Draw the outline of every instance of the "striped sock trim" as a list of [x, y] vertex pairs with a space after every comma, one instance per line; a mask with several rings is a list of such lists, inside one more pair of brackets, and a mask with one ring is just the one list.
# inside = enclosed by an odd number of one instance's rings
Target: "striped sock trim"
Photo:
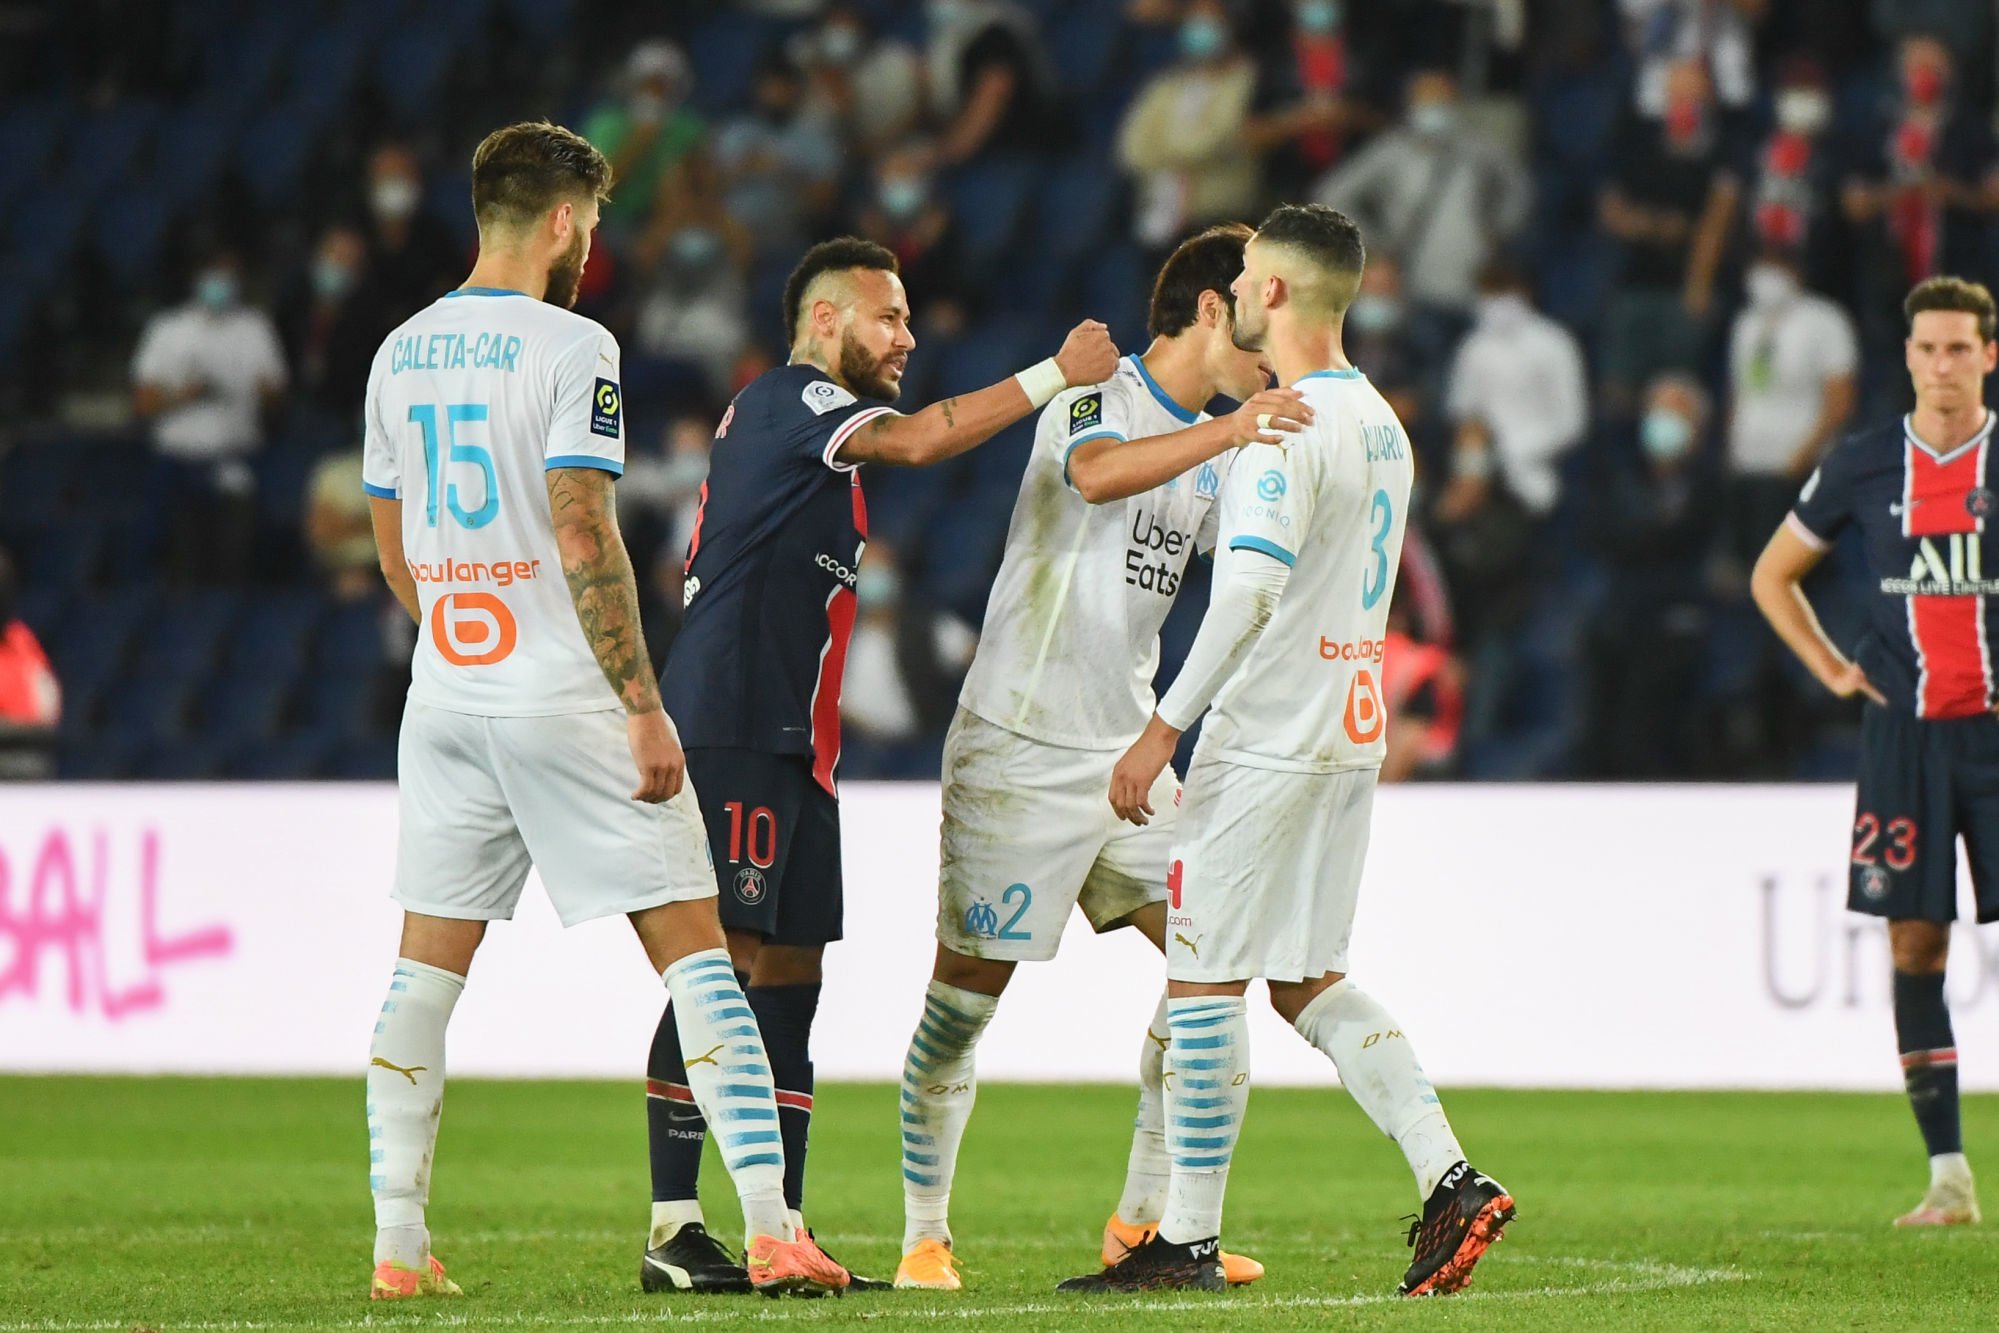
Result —
[[684, 1084], [648, 1079], [646, 1083], [646, 1093], [649, 1098], [692, 1104], [695, 1100], [690, 1088]]
[[1906, 1070], [1929, 1067], [1954, 1067], [1958, 1062], [1957, 1053], [1954, 1047], [1926, 1051], [1904, 1052], [1901, 1057], [1902, 1067]]

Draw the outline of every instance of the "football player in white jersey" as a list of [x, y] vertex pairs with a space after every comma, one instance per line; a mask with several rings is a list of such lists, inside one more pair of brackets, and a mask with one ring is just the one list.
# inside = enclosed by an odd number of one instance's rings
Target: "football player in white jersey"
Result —
[[364, 474], [384, 576], [420, 629], [399, 747], [400, 823], [394, 896], [405, 908], [399, 955], [371, 1045], [366, 1101], [377, 1234], [371, 1295], [375, 1300], [459, 1294], [432, 1253], [424, 1215], [443, 1092], [446, 1026], [488, 922], [511, 917], [532, 863], [564, 924], [624, 913], [674, 1000], [684, 1046], [713, 1056], [689, 1081], [718, 1138], [743, 1204], [751, 1280], [770, 1293], [836, 1291], [849, 1276], [787, 1223], [775, 1099], [764, 1044], [728, 961], [702, 821], [642, 640], [633, 571], [615, 521], [613, 487], [625, 454], [617, 343], [599, 324], [571, 312], [612, 170], [600, 152], [575, 133], [543, 121], [498, 129], [478, 147], [471, 166], [480, 251], [467, 283], [401, 325], [375, 356], [365, 411]]
[[1064, 1282], [1063, 1291], [1125, 1291], [1225, 1287], [1219, 1245], [1224, 1185], [1249, 1093], [1245, 993], [1250, 979], [1266, 978], [1273, 1007], [1337, 1067], [1343, 1085], [1407, 1156], [1424, 1205], [1409, 1238], [1416, 1253], [1400, 1288], [1407, 1296], [1459, 1290], [1515, 1210], [1510, 1195], [1469, 1165], [1400, 1024], [1346, 978], [1349, 940], [1386, 725], [1379, 673], [1412, 476], [1410, 442], [1392, 410], [1342, 352], [1342, 322], [1359, 284], [1365, 255], [1357, 226], [1320, 204], [1277, 208], [1249, 242], [1235, 290], [1238, 344], [1268, 353], [1280, 383], [1300, 388], [1316, 416], [1306, 429], [1280, 442], [1242, 447], [1222, 488], [1213, 597], [1187, 661], [1140, 737], [1114, 768], [1108, 795], [1117, 815], [1141, 827], [1165, 806], [1156, 782], [1184, 730], [1208, 714], [1186, 781], [1175, 855], [1176, 901], [1169, 921], [1166, 1092], [1172, 1171], [1165, 1212], [1156, 1237], [1101, 1273]]
[[[974, 1049], [1017, 963], [1053, 959], [1071, 911], [1079, 906], [1098, 932], [1131, 924], [1164, 949], [1170, 818], [1147, 828], [1124, 828], [1101, 800], [1112, 766], [1151, 715], [1159, 632], [1193, 550], [1213, 546], [1212, 508], [1235, 445], [1276, 438], [1310, 418], [1293, 390], [1267, 390], [1262, 356], [1235, 346], [1229, 284], [1240, 270], [1249, 227], [1233, 224], [1210, 228], [1181, 244], [1161, 269], [1151, 299], [1148, 350], [1121, 362], [1111, 380], [1057, 394], [1040, 418], [978, 647], [945, 748], [937, 961], [904, 1068], [900, 1112], [907, 1227], [897, 1286], [959, 1290], [947, 1213], [956, 1156], [974, 1102]], [[1105, 1232], [1106, 1263], [1148, 1236], [1159, 1220], [1168, 1173], [1160, 1076], [1166, 1029], [1163, 997], [1141, 1059], [1141, 1100], [1125, 1195]], [[1209, 421], [1200, 409], [1219, 393], [1243, 402], [1229, 417]], [[1169, 815], [1177, 787], [1171, 772], [1159, 774], [1156, 796]], [[1229, 1256], [1236, 1281], [1261, 1276], [1255, 1261]]]

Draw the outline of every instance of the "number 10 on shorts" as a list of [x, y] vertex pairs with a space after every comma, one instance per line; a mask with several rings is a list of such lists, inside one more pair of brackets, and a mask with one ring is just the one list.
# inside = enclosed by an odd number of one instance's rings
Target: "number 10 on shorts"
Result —
[[[749, 863], [759, 869], [768, 869], [774, 863], [777, 833], [775, 816], [769, 808], [760, 806], [749, 810], [746, 817], [744, 803], [733, 801], [725, 804], [730, 819], [729, 860], [732, 865], [741, 863], [747, 850]], [[744, 843], [747, 823], [747, 848]]]

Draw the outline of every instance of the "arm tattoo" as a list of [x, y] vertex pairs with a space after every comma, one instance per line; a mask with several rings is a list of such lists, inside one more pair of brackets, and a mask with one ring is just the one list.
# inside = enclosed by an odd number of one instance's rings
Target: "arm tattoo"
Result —
[[940, 405], [948, 427], [955, 428], [955, 419], [954, 410], [955, 398], [943, 400]]
[[628, 714], [647, 713], [661, 708], [660, 696], [642, 634], [634, 571], [615, 521], [612, 474], [594, 468], [558, 468], [547, 473], [551, 511], [564, 573], [584, 636], [603, 674]]

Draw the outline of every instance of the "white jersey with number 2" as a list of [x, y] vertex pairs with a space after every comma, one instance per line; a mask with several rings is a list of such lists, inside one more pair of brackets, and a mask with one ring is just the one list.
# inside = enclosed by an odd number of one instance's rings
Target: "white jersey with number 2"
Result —
[[1400, 423], [1380, 393], [1356, 370], [1325, 370], [1302, 377], [1295, 385], [1315, 412], [1315, 421], [1281, 445], [1255, 444], [1241, 448], [1220, 492], [1216, 582], [1218, 587], [1249, 551], [1272, 556], [1292, 567], [1271, 621], [1213, 703], [1203, 728], [1201, 752], [1232, 764], [1317, 774], [1379, 766], [1386, 752], [1382, 677], [1383, 637], [1398, 567], [1413, 471], [1409, 441]]
[[560, 566], [544, 473], [565, 466], [623, 472], [624, 444], [618, 348], [614, 337], [592, 320], [521, 293], [469, 287], [449, 294], [403, 323], [384, 343], [373, 361], [366, 400], [364, 481], [368, 494], [401, 499], [403, 550], [419, 594], [422, 613], [409, 698], [435, 708], [482, 716], [542, 716], [619, 708], [586, 640]]

